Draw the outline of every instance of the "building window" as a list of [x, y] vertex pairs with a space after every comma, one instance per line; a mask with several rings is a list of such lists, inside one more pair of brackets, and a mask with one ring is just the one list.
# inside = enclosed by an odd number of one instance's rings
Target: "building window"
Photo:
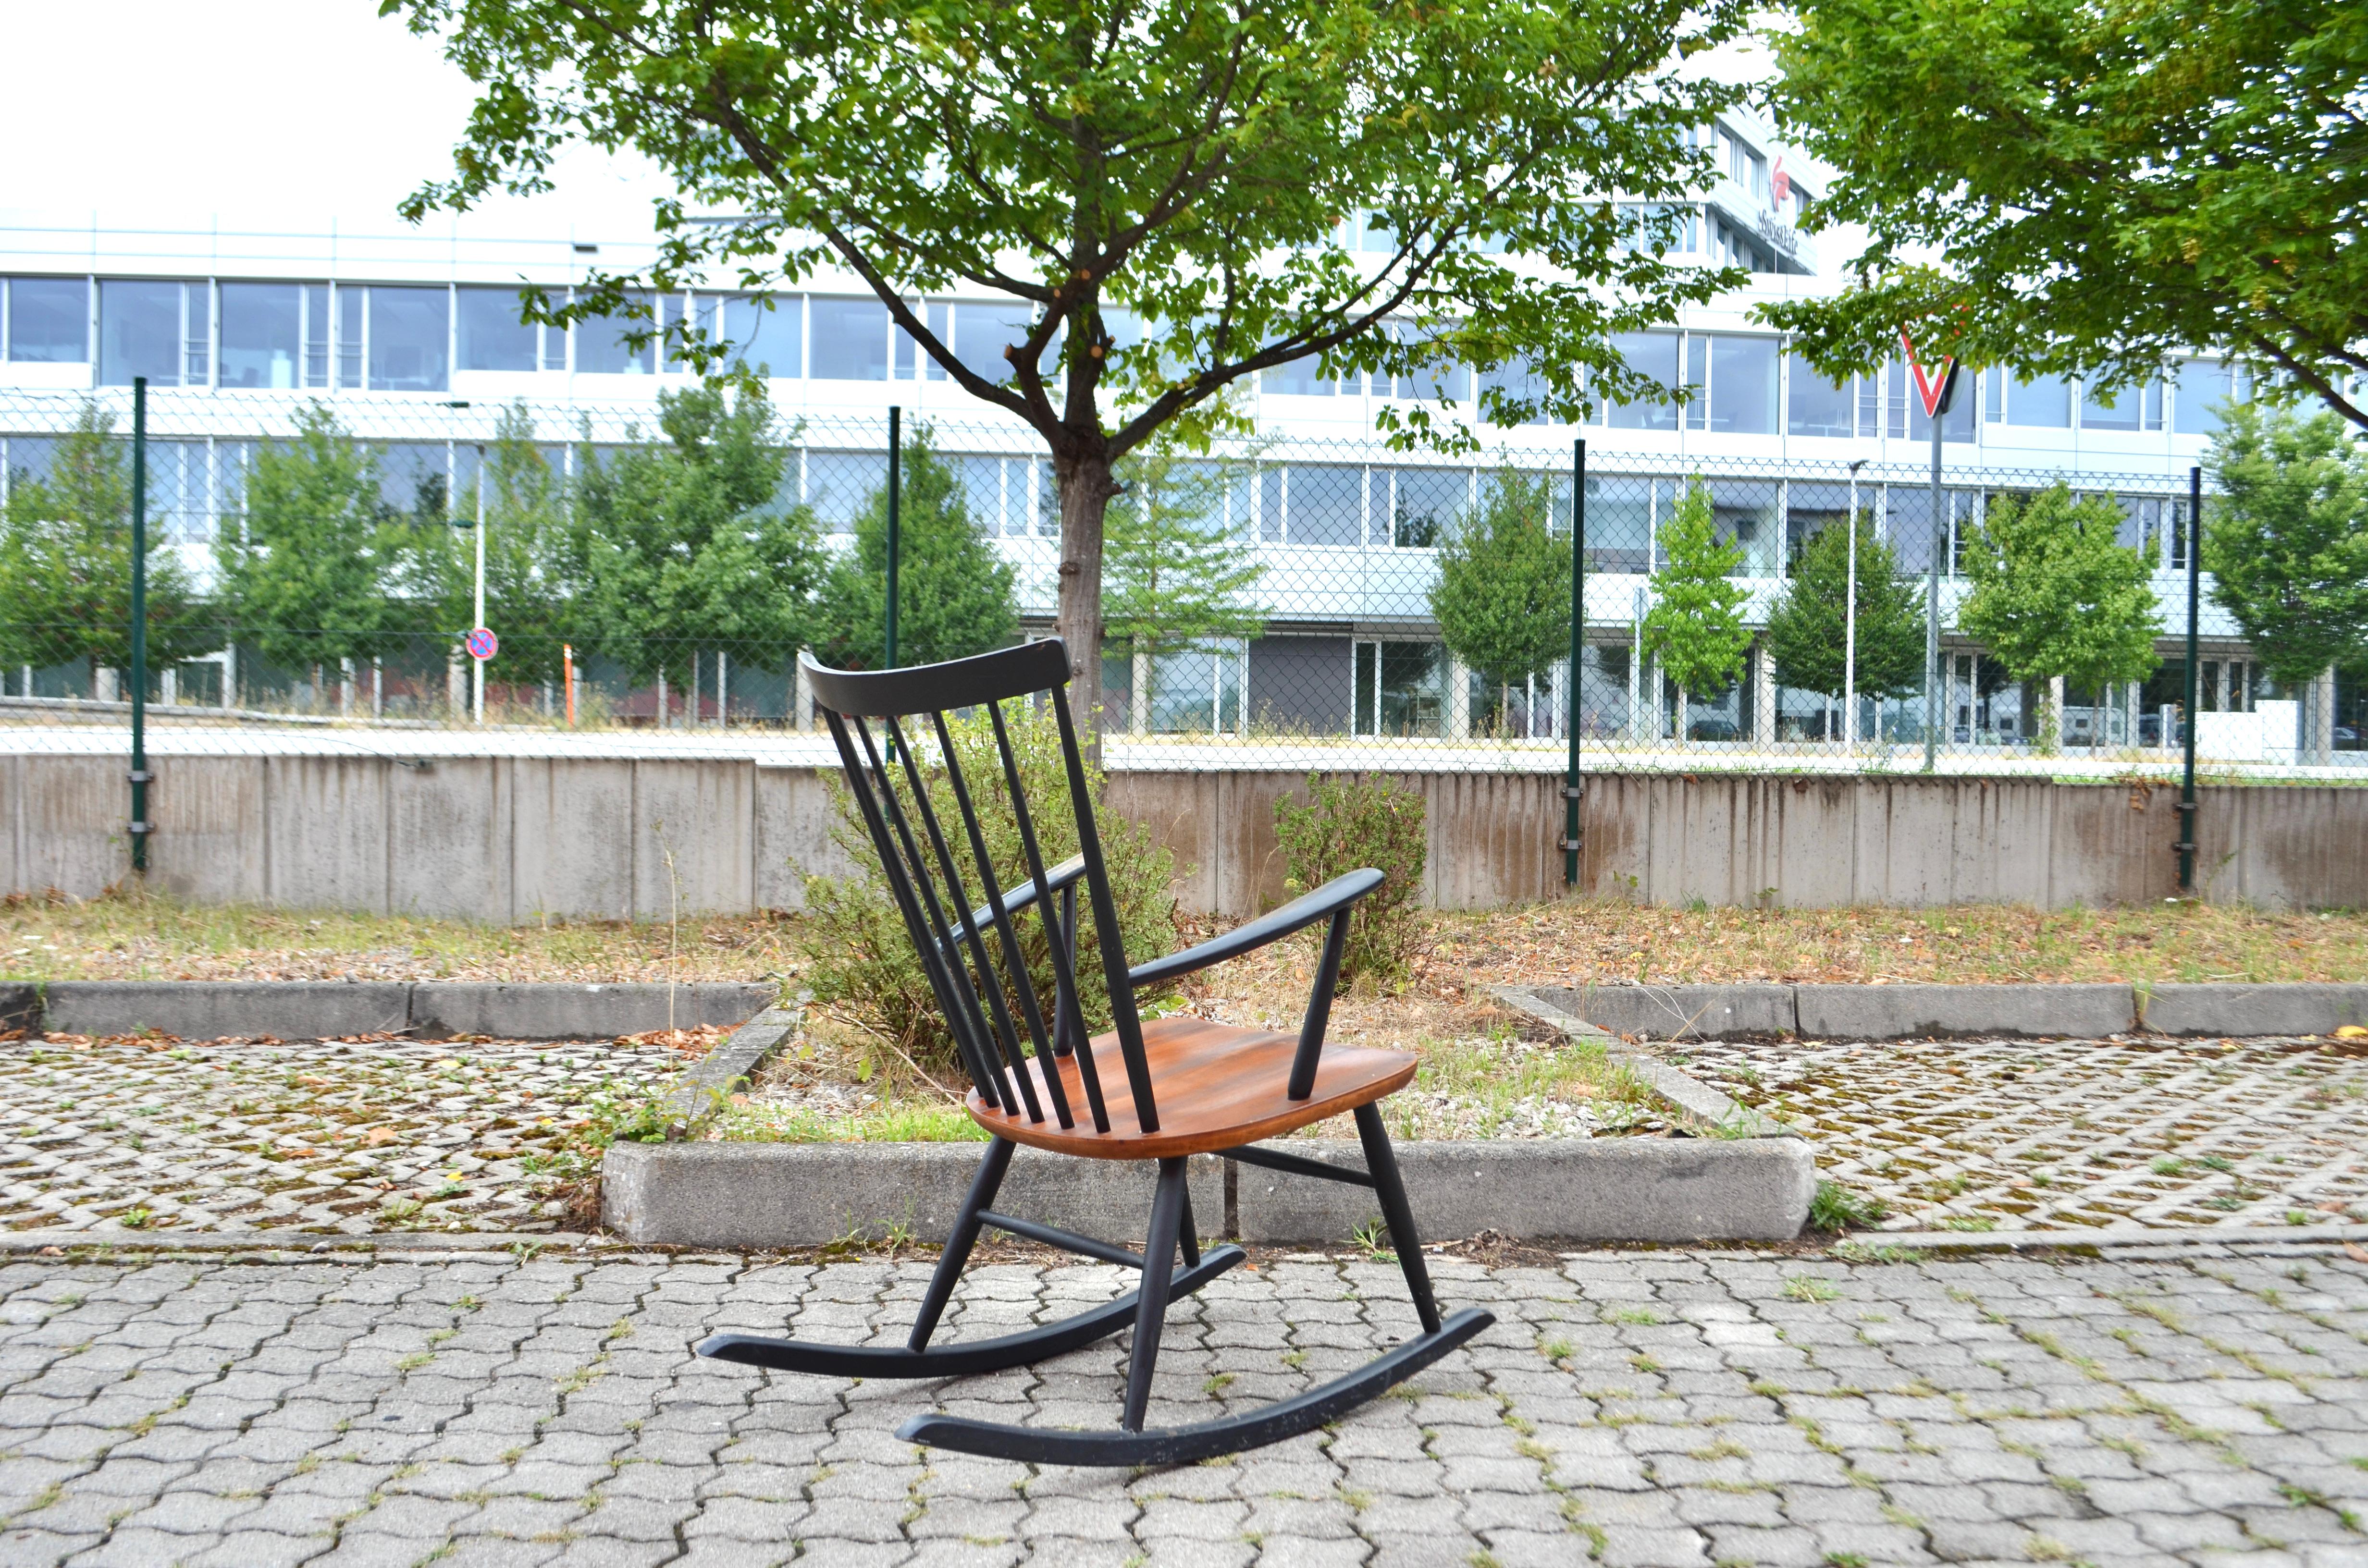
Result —
[[1854, 435], [1853, 414], [1854, 385], [1850, 380], [1838, 384], [1825, 379], [1804, 358], [1793, 354], [1789, 358], [1787, 432], [1792, 436], [1847, 438]]
[[305, 386], [317, 388], [328, 386], [331, 360], [331, 343], [329, 290], [325, 283], [302, 286], [302, 296]]
[[298, 386], [302, 348], [303, 288], [295, 284], [227, 283], [220, 285], [220, 385], [224, 388], [288, 390]]
[[370, 390], [443, 392], [449, 389], [450, 292], [446, 288], [380, 287], [369, 289], [368, 366]]
[[1774, 434], [1778, 427], [1778, 346], [1775, 337], [1724, 335], [1709, 338], [1708, 430], [1734, 434]]
[[[2159, 426], [2158, 404], [2150, 410], [2149, 402], [2159, 395], [2151, 384], [2136, 388], [2124, 388], [2113, 392], [2094, 392], [2083, 388], [2080, 420], [2083, 429], [2134, 432]], [[2151, 411], [2155, 414], [2155, 424], [2149, 427], [2143, 417]]]
[[2176, 374], [2173, 417], [2177, 434], [2213, 436], [2221, 429], [2223, 407], [2244, 400], [2232, 368], [2217, 361], [2192, 360], [2180, 364]]
[[360, 388], [363, 384], [364, 356], [367, 342], [366, 328], [367, 290], [360, 286], [341, 286], [335, 288], [336, 385], [341, 388]]
[[[1630, 369], [1646, 377], [1665, 388], [1673, 390], [1678, 384], [1679, 335], [1673, 333], [1613, 334], [1611, 343]], [[1678, 411], [1672, 403], [1659, 402], [1609, 404], [1608, 424], [1614, 428], [1674, 431], [1678, 426]]]
[[1356, 646], [1354, 729], [1357, 734], [1391, 738], [1438, 737], [1443, 733], [1445, 661], [1441, 645], [1435, 642], [1389, 641], [1359, 642]]
[[734, 358], [771, 379], [795, 379], [803, 375], [803, 296], [734, 296], [723, 301], [723, 336]]
[[532, 372], [539, 368], [539, 326], [520, 321], [521, 301], [518, 291], [505, 288], [461, 288], [456, 290], [457, 369], [468, 371]]
[[85, 278], [17, 278], [6, 280], [7, 342], [6, 358], [14, 362], [86, 363], [89, 358], [88, 328], [89, 286]]
[[820, 380], [887, 381], [889, 377], [889, 316], [885, 306], [876, 299], [816, 296], [810, 297], [811, 326], [810, 375]]
[[2047, 428], [2069, 428], [2071, 422], [2071, 393], [2069, 384], [2061, 377], [2041, 376], [2029, 380], [2010, 379], [2005, 390], [2006, 424]]
[[1362, 543], [1364, 469], [1352, 465], [1292, 464], [1287, 472], [1288, 541], [1297, 545], [1355, 546]]
[[100, 332], [99, 384], [127, 385], [142, 376], [154, 385], [178, 385], [182, 380], [184, 283], [142, 279], [103, 279], [99, 286]]
[[[654, 367], [655, 345], [653, 341], [636, 348], [626, 340], [631, 333], [655, 331], [655, 322], [648, 315], [621, 313], [586, 317], [575, 324], [576, 374], [650, 374]], [[650, 302], [644, 295], [631, 300], [631, 305], [647, 308]]]

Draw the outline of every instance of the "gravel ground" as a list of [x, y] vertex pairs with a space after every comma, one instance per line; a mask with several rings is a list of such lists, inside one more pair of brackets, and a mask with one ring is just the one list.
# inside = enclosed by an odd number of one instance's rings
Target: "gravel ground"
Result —
[[576, 1173], [585, 1135], [666, 1083], [722, 1031], [684, 1031], [678, 1045], [650, 1038], [597, 1042], [418, 1041], [399, 1038], [296, 1041], [57, 1038], [0, 1046], [0, 1226], [108, 1232], [279, 1227], [328, 1233], [406, 1229], [534, 1231], [559, 1222], [554, 1184]]
[[1810, 1136], [1826, 1174], [1888, 1205], [1890, 1228], [1987, 1230], [2080, 1228], [2114, 1224], [2261, 1226], [2368, 1217], [2368, 1052], [2358, 1041], [2326, 1040], [2177, 1040], [2115, 1038], [2102, 1040], [1897, 1041], [1871, 1044], [1704, 1042], [1658, 1047], [1671, 1062]]

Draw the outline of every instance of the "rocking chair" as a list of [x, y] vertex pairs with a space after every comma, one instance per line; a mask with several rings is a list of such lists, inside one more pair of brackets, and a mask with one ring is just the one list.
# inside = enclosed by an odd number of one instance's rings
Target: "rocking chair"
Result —
[[[1352, 904], [1383, 880], [1372, 869], [1350, 872], [1248, 924], [1188, 949], [1130, 968], [1122, 949], [1076, 732], [1064, 698], [1069, 659], [1060, 641], [1046, 641], [935, 665], [859, 674], [803, 664], [841, 756], [848, 783], [973, 1085], [966, 1109], [991, 1140], [959, 1210], [905, 1346], [847, 1346], [735, 1334], [712, 1335], [697, 1350], [718, 1359], [827, 1376], [928, 1379], [988, 1372], [1062, 1354], [1133, 1325], [1121, 1429], [1110, 1433], [1037, 1428], [938, 1415], [916, 1416], [899, 1429], [904, 1439], [980, 1455], [1043, 1463], [1115, 1466], [1185, 1463], [1275, 1442], [1325, 1425], [1438, 1360], [1494, 1322], [1478, 1309], [1440, 1318], [1378, 1102], [1414, 1078], [1416, 1059], [1400, 1051], [1323, 1047]], [[1167, 1308], [1245, 1258], [1238, 1245], [1201, 1248], [1188, 1195], [1186, 1159], [1201, 1153], [1278, 1172], [1372, 1188], [1423, 1332], [1343, 1378], [1244, 1415], [1163, 1430], [1144, 1430]], [[983, 1227], [1140, 1271], [1140, 1289], [1105, 1305], [1027, 1332], [935, 1347], [928, 1344]], [[1141, 1020], [1134, 993], [1244, 954], [1325, 919], [1329, 923], [1303, 1025], [1296, 1037], [1184, 1017]], [[1156, 1163], [1149, 1233], [1142, 1254], [991, 1208], [1019, 1143], [1082, 1158]], [[1054, 868], [1043, 865], [1002, 705], [1011, 699], [1046, 699], [1057, 718], [1079, 855]], [[1362, 1173], [1255, 1144], [1346, 1110], [1352, 1111], [1367, 1162]], [[1093, 914], [1114, 1028], [1089, 1040], [1079, 1009], [1075, 969], [1079, 881]], [[981, 796], [999, 785], [1017, 829], [1026, 879], [1008, 892], [998, 885], [980, 822]], [[983, 709], [992, 726], [1002, 778], [965, 778], [946, 719], [951, 711]], [[1049, 941], [1054, 992], [1049, 1015], [1024, 962], [1016, 920], [1033, 905]], [[934, 742], [960, 821], [941, 820], [921, 775], [915, 738]], [[1123, 1071], [1125, 1094], [1105, 1094], [1104, 1074], [1114, 1057]], [[973, 907], [960, 851], [974, 868], [980, 902]], [[929, 728], [908, 735], [904, 721], [922, 714]]]

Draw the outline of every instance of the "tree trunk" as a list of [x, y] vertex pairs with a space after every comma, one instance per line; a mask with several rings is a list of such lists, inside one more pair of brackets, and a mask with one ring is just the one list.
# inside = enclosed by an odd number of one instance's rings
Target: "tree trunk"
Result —
[[1097, 454], [1055, 460], [1062, 523], [1056, 631], [1065, 645], [1071, 669], [1070, 709], [1089, 761], [1099, 767], [1103, 725], [1101, 672], [1103, 625], [1101, 599], [1105, 513], [1114, 487], [1108, 458]]

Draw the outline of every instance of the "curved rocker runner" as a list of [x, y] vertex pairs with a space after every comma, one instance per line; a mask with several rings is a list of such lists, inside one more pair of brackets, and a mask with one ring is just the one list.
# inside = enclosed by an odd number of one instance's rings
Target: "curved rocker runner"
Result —
[[[833, 1346], [732, 1333], [703, 1341], [700, 1354], [745, 1364], [830, 1376], [935, 1378], [990, 1372], [1076, 1349], [1133, 1324], [1127, 1387], [1118, 1431], [1079, 1432], [925, 1415], [906, 1422], [899, 1437], [960, 1451], [1043, 1463], [1125, 1466], [1188, 1462], [1281, 1440], [1331, 1421], [1431, 1364], [1494, 1323], [1479, 1309], [1440, 1317], [1378, 1102], [1413, 1079], [1416, 1059], [1403, 1052], [1324, 1046], [1352, 905], [1382, 883], [1380, 871], [1354, 870], [1260, 918], [1189, 949], [1130, 968], [1122, 951], [1076, 732], [1064, 696], [1069, 664], [1063, 643], [1049, 640], [947, 664], [880, 672], [842, 672], [801, 661], [838, 748], [848, 786], [973, 1085], [966, 1108], [990, 1138], [904, 1347]], [[1199, 1153], [1374, 1190], [1423, 1331], [1348, 1376], [1243, 1415], [1164, 1430], [1144, 1429], [1167, 1308], [1244, 1258], [1238, 1246], [1199, 1247], [1186, 1181], [1187, 1158]], [[1102, 1306], [1027, 1332], [934, 1348], [928, 1345], [983, 1228], [992, 1228], [1141, 1272], [1139, 1290]], [[1182, 1017], [1143, 1021], [1133, 992], [1249, 952], [1321, 921], [1328, 923], [1308, 1008], [1296, 1037]], [[1148, 1234], [1142, 1252], [992, 1210], [1017, 1144], [1076, 1157], [1154, 1163], [1156, 1170]], [[1041, 697], [1057, 715], [1077, 856], [1046, 869], [1001, 704]], [[1344, 1111], [1353, 1114], [1367, 1163], [1364, 1172], [1323, 1164], [1256, 1143]], [[1075, 961], [1081, 881], [1095, 922], [1114, 1028], [1089, 1039], [1078, 1006]], [[974, 708], [987, 714], [1000, 767], [980, 781], [965, 778], [946, 716]], [[981, 806], [1007, 808], [1021, 850], [1023, 878], [1005, 890], [988, 851]], [[1023, 960], [1016, 924], [1032, 908], [1048, 938], [1054, 985], [1048, 1008]], [[933, 744], [942, 777], [934, 794], [913, 743]], [[1114, 1054], [1126, 1092], [1106, 1094], [1102, 1072]]]

